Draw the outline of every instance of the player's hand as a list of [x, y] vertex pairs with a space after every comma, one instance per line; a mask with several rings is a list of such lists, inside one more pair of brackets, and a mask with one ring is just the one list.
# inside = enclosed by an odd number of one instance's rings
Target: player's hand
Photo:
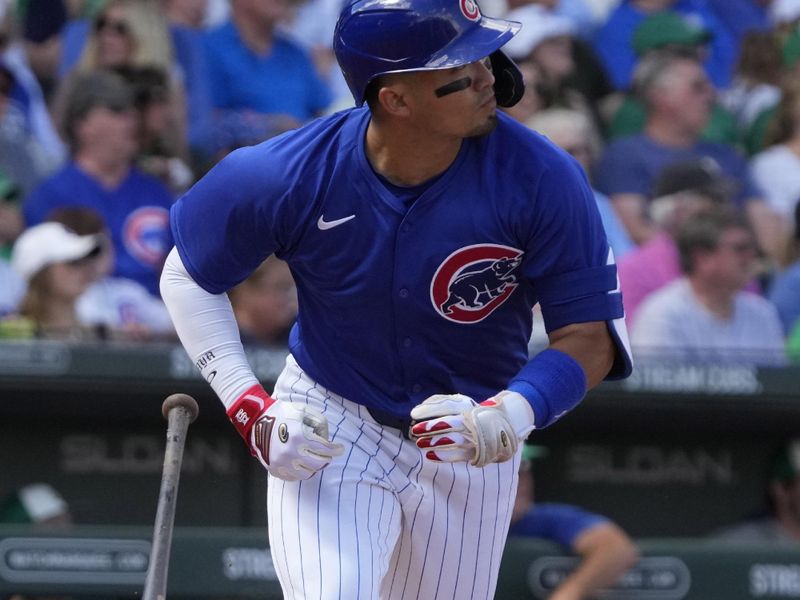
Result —
[[228, 411], [229, 418], [250, 447], [251, 452], [272, 475], [288, 481], [306, 480], [325, 467], [337, 456], [342, 455], [343, 445], [329, 441], [328, 424], [326, 417], [310, 406], [272, 399], [260, 386], [254, 386], [239, 398]]
[[426, 451], [426, 458], [440, 462], [468, 462], [474, 466], [482, 467], [490, 463], [506, 461], [515, 455], [520, 442], [524, 440], [534, 427], [534, 413], [526, 399], [516, 392], [504, 391], [479, 404], [469, 397], [460, 394], [431, 396], [411, 410], [410, 417], [417, 422], [412, 428], [412, 435], [418, 447]]

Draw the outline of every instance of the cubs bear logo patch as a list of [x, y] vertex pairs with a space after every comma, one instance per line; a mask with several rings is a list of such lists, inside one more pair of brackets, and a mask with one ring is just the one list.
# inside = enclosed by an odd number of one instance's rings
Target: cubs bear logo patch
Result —
[[523, 251], [507, 246], [491, 244], [478, 244], [461, 248], [450, 254], [440, 265], [433, 276], [430, 289], [431, 302], [438, 313], [450, 321], [467, 324], [481, 321], [503, 304], [518, 286], [518, 277], [517, 272], [522, 260]]

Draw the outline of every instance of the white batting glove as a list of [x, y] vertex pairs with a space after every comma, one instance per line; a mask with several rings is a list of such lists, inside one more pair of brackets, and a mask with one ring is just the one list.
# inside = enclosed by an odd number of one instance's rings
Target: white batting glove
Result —
[[524, 441], [534, 426], [535, 421], [533, 411], [527, 400], [517, 392], [503, 391], [479, 404], [467, 396], [460, 394], [446, 395], [440, 394], [431, 396], [411, 410], [410, 417], [417, 422], [412, 428], [412, 435], [418, 447], [426, 451], [426, 458], [439, 462], [468, 462], [474, 466], [481, 467], [494, 462], [504, 462], [514, 456], [520, 442]]
[[311, 407], [273, 399], [259, 386], [254, 386], [242, 395], [227, 412], [230, 419], [250, 448], [251, 452], [272, 475], [287, 481], [306, 480], [325, 467], [337, 456], [342, 454], [344, 447], [340, 444], [329, 441], [328, 423], [326, 417]]

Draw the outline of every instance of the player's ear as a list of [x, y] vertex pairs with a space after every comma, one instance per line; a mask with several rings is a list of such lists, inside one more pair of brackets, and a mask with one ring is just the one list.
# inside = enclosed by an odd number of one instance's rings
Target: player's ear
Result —
[[393, 82], [380, 88], [378, 95], [378, 101], [384, 111], [391, 115], [403, 116], [408, 115], [409, 107], [406, 101], [405, 89], [403, 85], [397, 82]]

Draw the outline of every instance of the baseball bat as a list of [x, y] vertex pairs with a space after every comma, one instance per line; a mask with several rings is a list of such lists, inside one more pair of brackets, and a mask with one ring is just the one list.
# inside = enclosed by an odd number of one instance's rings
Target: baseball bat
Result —
[[164, 600], [166, 596], [169, 557], [170, 553], [180, 473], [186, 435], [189, 425], [196, 419], [199, 410], [196, 400], [185, 394], [172, 394], [162, 403], [162, 414], [168, 422], [165, 454], [151, 550], [142, 600]]

